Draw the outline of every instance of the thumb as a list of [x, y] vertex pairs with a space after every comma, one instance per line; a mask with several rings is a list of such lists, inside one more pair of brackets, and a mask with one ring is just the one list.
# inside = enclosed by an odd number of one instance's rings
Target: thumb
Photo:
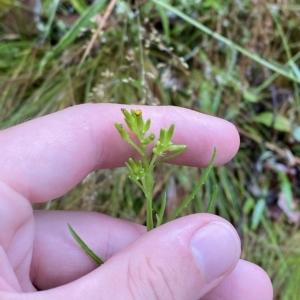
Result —
[[[233, 226], [223, 219], [214, 215], [206, 214], [194, 214], [168, 223], [143, 235], [106, 261], [103, 265], [87, 275], [73, 282], [60, 287], [36, 293], [23, 294], [20, 300], [42, 300], [49, 299], [54, 300], [69, 299], [76, 300], [86, 299], [90, 300], [109, 299], [184, 299], [191, 300], [200, 298], [216, 286], [227, 276], [231, 273], [238, 261], [240, 254], [240, 240]], [[8, 296], [4, 299], [15, 299]]]
[[90, 283], [91, 288], [98, 284], [98, 300], [100, 295], [105, 299], [199, 299], [223, 280], [234, 268], [240, 256], [240, 239], [231, 224], [217, 216], [206, 214], [196, 214], [170, 222], [144, 235], [115, 255], [93, 273], [98, 273]]

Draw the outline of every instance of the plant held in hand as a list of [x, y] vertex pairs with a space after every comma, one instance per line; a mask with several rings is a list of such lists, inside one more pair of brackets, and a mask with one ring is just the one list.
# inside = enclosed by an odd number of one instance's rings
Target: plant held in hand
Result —
[[[114, 125], [120, 134], [123, 140], [132, 146], [139, 154], [139, 159], [130, 158], [125, 164], [129, 172], [129, 177], [144, 193], [146, 201], [146, 211], [147, 215], [146, 219], [147, 231], [154, 229], [153, 212], [153, 203], [154, 175], [154, 169], [159, 163], [164, 162], [182, 153], [188, 147], [185, 145], [176, 145], [172, 143], [172, 139], [175, 127], [174, 123], [167, 129], [160, 129], [159, 137], [155, 143], [150, 155], [148, 155], [147, 149], [155, 140], [155, 135], [148, 132], [152, 123], [150, 119], [144, 121], [141, 108], [129, 111], [123, 108], [122, 111], [124, 118], [126, 124], [131, 133], [126, 130], [122, 124], [115, 123]], [[190, 195], [186, 198], [167, 221], [170, 221], [177, 217], [182, 211], [193, 199], [205, 181], [214, 163], [216, 154], [215, 148], [212, 158], [201, 180]], [[94, 253], [84, 242], [73, 229], [70, 224], [68, 224], [70, 232], [76, 241], [82, 248], [97, 264], [101, 265], [104, 261]], [[163, 222], [163, 218], [166, 205], [166, 194], [165, 194], [158, 213], [156, 213], [156, 227], [160, 226]], [[213, 203], [213, 196], [210, 201], [209, 208], [211, 208]]]
[[[150, 144], [155, 140], [155, 136], [153, 133], [147, 134], [150, 128], [151, 120], [143, 121], [142, 111], [140, 109], [128, 111], [126, 109], [122, 109], [122, 113], [124, 114], [126, 124], [133, 134], [134, 133], [138, 140], [134, 142], [122, 124], [114, 124], [123, 139], [133, 147], [141, 156], [140, 160], [137, 160], [130, 158], [126, 165], [129, 172], [129, 178], [140, 187], [144, 194], [146, 200], [147, 222], [147, 230], [149, 231], [153, 229], [153, 200], [152, 198], [154, 186], [154, 177], [153, 179], [154, 169], [157, 164], [176, 156], [183, 152], [188, 147], [185, 145], [174, 145], [171, 140], [174, 132], [175, 125], [173, 124], [167, 129], [160, 129], [160, 135], [153, 148], [150, 157], [148, 157], [146, 146]], [[162, 215], [157, 215], [157, 227], [161, 224], [165, 205], [162, 204], [163, 208], [161, 213]]]

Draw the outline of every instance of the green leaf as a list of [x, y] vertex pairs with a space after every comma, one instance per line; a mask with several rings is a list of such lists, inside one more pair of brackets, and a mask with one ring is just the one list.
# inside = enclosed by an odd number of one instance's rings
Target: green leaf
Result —
[[153, 133], [151, 134], [146, 138], [142, 140], [142, 144], [146, 146], [147, 145], [148, 145], [154, 141], [155, 137], [155, 136]]
[[123, 140], [127, 141], [131, 139], [130, 138], [128, 132], [123, 128], [122, 124], [114, 123], [115, 128], [117, 129]]
[[214, 206], [216, 194], [218, 190], [218, 186], [216, 184], [213, 189], [212, 195], [211, 195], [208, 206], [207, 211], [207, 213], [213, 213], [214, 211]]
[[151, 121], [150, 119], [147, 119], [146, 123], [145, 121], [144, 129], [144, 133], [145, 133], [150, 129]]
[[163, 195], [163, 197], [160, 209], [159, 214], [156, 214], [157, 220], [157, 222], [156, 227], [160, 226], [162, 223], [163, 218], [166, 206], [166, 191]]
[[287, 176], [284, 172], [280, 171], [278, 174], [279, 176], [281, 191], [284, 195], [285, 200], [288, 208], [291, 209], [292, 201], [293, 203], [293, 198], [292, 187], [290, 181]]
[[45, 55], [40, 64], [38, 74], [38, 78], [43, 72], [44, 68], [49, 60], [50, 59], [57, 54], [68, 47], [76, 38], [80, 32], [81, 28], [85, 27], [90, 21], [90, 20], [102, 7], [106, 1], [104, 0], [97, 0], [89, 9], [85, 11], [85, 13], [80, 16], [76, 22], [72, 27], [63, 37], [55, 47]]
[[67, 224], [70, 232], [75, 240], [88, 256], [90, 256], [99, 266], [103, 264], [104, 262], [98, 255], [93, 252], [79, 236], [71, 226], [69, 223]]
[[170, 43], [170, 28], [169, 19], [166, 12], [161, 6], [157, 5], [156, 7], [159, 13], [163, 27], [165, 39], [166, 39], [167, 43]]
[[185, 145], [171, 145], [165, 150], [168, 151], [174, 151], [176, 152], [169, 154], [171, 155], [164, 156], [162, 159], [158, 160], [159, 163], [164, 162], [179, 155], [185, 150], [187, 149], [187, 146]]
[[294, 128], [293, 131], [293, 136], [297, 142], [300, 142], [300, 126], [298, 126]]
[[50, 34], [51, 27], [55, 17], [56, 12], [60, 2], [60, 0], [53, 0], [52, 2], [51, 9], [48, 20], [47, 25], [45, 27], [44, 34], [43, 32], [42, 40], [46, 40], [46, 39]]
[[170, 139], [172, 139], [175, 127], [174, 123], [173, 125], [172, 123], [171, 125], [167, 131], [166, 135], [167, 141], [168, 142], [172, 140]]
[[72, 5], [78, 13], [82, 15], [88, 8], [87, 2], [83, 0], [70, 0], [70, 1]]
[[197, 194], [202, 186], [205, 182], [212, 168], [215, 161], [217, 151], [215, 147], [214, 150], [212, 157], [208, 166], [205, 170], [205, 171], [201, 179], [192, 192], [183, 202], [168, 219], [167, 222], [174, 220], [187, 206], [194, 198], [196, 194]]
[[251, 223], [251, 228], [252, 230], [256, 230], [263, 216], [263, 214], [266, 204], [265, 199], [260, 199], [256, 204], [253, 211]]
[[243, 207], [243, 213], [246, 215], [248, 215], [253, 208], [255, 204], [255, 202], [253, 198], [249, 197], [249, 199], [248, 197]]
[[240, 46], [229, 39], [214, 31], [209, 28], [191, 17], [187, 15], [178, 9], [174, 7], [165, 1], [161, 0], [152, 0], [152, 2], [159, 5], [169, 11], [175, 14], [190, 24], [201, 30], [203, 32], [207, 34], [231, 48], [232, 48], [253, 60], [265, 67], [286, 77], [296, 82], [300, 83], [300, 78], [295, 77], [292, 71], [281, 65], [277, 65], [262, 58], [257, 54], [246, 49]]
[[[274, 128], [279, 131], [288, 132], [292, 131], [291, 130], [291, 125], [288, 119], [283, 116], [279, 115], [276, 115], [275, 118]], [[271, 127], [274, 113], [270, 112], [263, 112], [253, 117], [252, 120], [258, 123], [264, 124], [266, 126]]]

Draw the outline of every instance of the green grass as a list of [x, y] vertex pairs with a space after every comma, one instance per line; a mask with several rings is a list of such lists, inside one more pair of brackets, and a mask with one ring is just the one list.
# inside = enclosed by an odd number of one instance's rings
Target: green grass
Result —
[[[300, 51], [298, 17], [300, 6], [296, 0], [291, 0], [285, 5], [246, 1], [220, 0], [186, 1], [148, 1], [139, 7], [132, 7], [125, 1], [119, 1], [100, 37], [96, 41], [86, 60], [80, 65], [83, 54], [97, 27], [92, 17], [99, 13], [105, 13], [108, 1], [99, 1], [89, 7], [85, 1], [73, 0], [69, 3], [62, 1], [44, 1], [39, 32], [26, 36], [10, 32], [5, 22], [0, 23], [0, 120], [1, 128], [6, 128], [33, 118], [76, 104], [90, 102], [136, 103], [152, 105], [172, 105], [190, 108], [227, 119], [236, 125], [241, 135], [241, 147], [236, 157], [225, 166], [213, 170], [193, 202], [184, 210], [185, 214], [209, 210], [231, 221], [237, 229], [243, 242], [243, 257], [262, 266], [272, 278], [276, 299], [298, 299], [300, 270], [299, 266], [299, 235], [296, 224], [290, 224], [287, 216], [278, 209], [278, 196], [283, 194], [287, 202], [299, 208], [300, 188], [299, 182], [300, 160], [300, 111], [299, 89], [300, 75], [299, 67]], [[140, 223], [145, 223], [145, 211], [142, 193], [128, 180], [126, 169], [95, 171], [73, 190], [64, 196], [48, 204], [37, 206], [44, 209], [82, 209], [98, 211]], [[204, 171], [195, 168], [161, 165], [157, 171], [156, 202], [167, 192], [166, 218], [170, 217], [174, 210], [197, 185]], [[0, 16], [7, 17], [9, 12], [1, 7]], [[210, 205], [211, 194], [216, 193], [214, 205]], [[71, 17], [75, 17], [72, 26], [65, 20]], [[68, 10], [71, 5], [77, 13], [71, 14]]]

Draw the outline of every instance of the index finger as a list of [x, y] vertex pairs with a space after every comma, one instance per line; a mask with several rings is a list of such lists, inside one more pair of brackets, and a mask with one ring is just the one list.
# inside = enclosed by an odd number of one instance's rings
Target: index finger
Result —
[[213, 148], [217, 147], [216, 165], [224, 164], [232, 158], [238, 150], [239, 142], [239, 136], [234, 126], [227, 121], [183, 108], [171, 107], [130, 106], [114, 104], [86, 104], [72, 107], [7, 129], [0, 132], [0, 179], [27, 198], [32, 202], [43, 202], [61, 196], [81, 181], [88, 174], [92, 171], [101, 168], [112, 168], [123, 166], [128, 158], [135, 155], [135, 150], [122, 139], [113, 124], [118, 123], [124, 123], [121, 108], [141, 108], [145, 118], [151, 118], [152, 124], [150, 131], [157, 136], [161, 127], [166, 128], [175, 123], [175, 130], [173, 140], [174, 144], [186, 144], [189, 148], [170, 162], [174, 163], [198, 167], [207, 166], [213, 152]]

